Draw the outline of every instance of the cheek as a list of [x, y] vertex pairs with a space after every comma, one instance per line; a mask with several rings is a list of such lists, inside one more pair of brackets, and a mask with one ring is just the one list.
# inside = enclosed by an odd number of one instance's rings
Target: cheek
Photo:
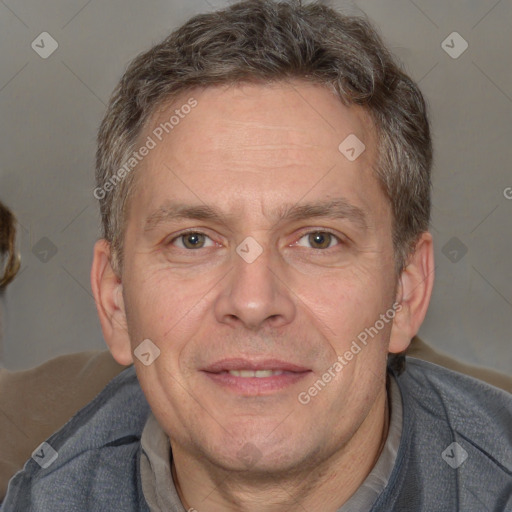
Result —
[[132, 278], [125, 284], [124, 295], [129, 334], [133, 345], [148, 337], [158, 346], [179, 348], [186, 340], [192, 336], [196, 325], [200, 325], [199, 317], [203, 314], [205, 306], [208, 302], [208, 292], [212, 287], [209, 279], [176, 279], [170, 271], [163, 271], [131, 273]]
[[381, 273], [372, 272], [368, 269], [361, 267], [341, 270], [324, 278], [317, 278], [306, 283], [302, 282], [300, 297], [319, 320], [325, 325], [328, 333], [331, 329], [331, 336], [345, 338], [355, 335], [362, 329], [373, 324], [380, 314], [385, 312], [392, 301], [392, 287], [390, 283], [384, 281]]

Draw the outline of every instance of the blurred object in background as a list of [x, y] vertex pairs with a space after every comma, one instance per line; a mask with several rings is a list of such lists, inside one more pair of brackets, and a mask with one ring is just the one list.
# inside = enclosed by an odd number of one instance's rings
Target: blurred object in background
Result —
[[16, 218], [10, 210], [0, 202], [0, 291], [14, 278], [20, 267], [20, 258], [15, 246], [16, 236]]

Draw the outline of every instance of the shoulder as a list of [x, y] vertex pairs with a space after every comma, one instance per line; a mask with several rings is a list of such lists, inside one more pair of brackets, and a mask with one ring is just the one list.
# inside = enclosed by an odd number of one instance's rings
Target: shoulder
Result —
[[[122, 372], [109, 383], [101, 393], [75, 415], [70, 421], [38, 447], [23, 469], [12, 478], [1, 510], [52, 510], [56, 511], [73, 510], [81, 511], [97, 509], [99, 502], [103, 508], [107, 502], [112, 504], [112, 509], [139, 510], [137, 501], [141, 499], [138, 481], [138, 466], [140, 454], [140, 438], [150, 410], [137, 379], [134, 367], [130, 367]], [[106, 502], [92, 501], [100, 498]]]
[[512, 395], [504, 391], [476, 379], [425, 361], [407, 357], [405, 371], [396, 378], [402, 396], [403, 410], [402, 434], [396, 463], [387, 492], [383, 494], [376, 510], [508, 510], [512, 503]]
[[404, 373], [397, 378], [400, 388], [414, 401], [419, 401], [432, 414], [449, 422], [454, 427], [463, 431], [478, 433], [482, 424], [477, 424], [479, 419], [483, 420], [487, 431], [494, 426], [499, 429], [503, 426], [512, 424], [512, 394], [475, 378], [437, 365], [432, 363], [408, 357]]
[[4, 498], [9, 479], [22, 468], [25, 462], [30, 456], [34, 448], [64, 425], [75, 413], [85, 406], [104, 389], [108, 382], [122, 371], [124, 367], [116, 363], [108, 350], [102, 351], [97, 350], [68, 354], [56, 357], [33, 368], [19, 371], [10, 371], [0, 368], [0, 409], [9, 415], [0, 415], [0, 445], [4, 447], [0, 461], [0, 501]]
[[439, 429], [443, 424], [451, 431], [471, 441], [474, 446], [478, 446], [484, 452], [490, 454], [505, 467], [512, 471], [512, 394], [476, 379], [425, 361], [408, 357], [405, 372], [397, 378], [404, 399], [413, 410], [416, 416], [428, 416], [431, 423], [436, 423]]
[[427, 361], [462, 374], [468, 375], [477, 379], [488, 383], [495, 387], [503, 389], [512, 394], [512, 376], [487, 368], [468, 364], [458, 360], [436, 349], [417, 336], [412, 339], [405, 355], [410, 357]]
[[483, 504], [494, 511], [497, 504], [510, 506], [512, 481], [512, 395], [487, 383], [428, 362], [408, 357], [405, 371], [396, 378], [402, 395], [403, 409], [403, 437], [399, 456], [403, 463], [402, 483], [406, 487], [414, 487], [434, 509], [442, 503], [452, 503], [456, 510], [474, 510]]

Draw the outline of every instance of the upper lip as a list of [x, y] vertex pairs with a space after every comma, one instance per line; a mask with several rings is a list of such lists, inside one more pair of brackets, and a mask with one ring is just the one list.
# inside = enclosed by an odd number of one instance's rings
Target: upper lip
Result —
[[310, 369], [300, 365], [276, 359], [260, 359], [231, 358], [220, 360], [202, 369], [203, 371], [213, 373], [219, 373], [223, 371], [240, 370], [250, 370], [254, 371], [259, 370], [275, 370], [294, 372], [303, 372], [310, 371]]

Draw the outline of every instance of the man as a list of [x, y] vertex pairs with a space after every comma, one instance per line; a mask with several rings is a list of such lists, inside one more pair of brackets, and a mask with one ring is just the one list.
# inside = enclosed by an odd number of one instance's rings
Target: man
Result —
[[512, 510], [511, 395], [465, 376], [413, 359], [403, 360], [402, 355], [424, 319], [433, 286], [433, 249], [429, 232], [431, 143], [425, 104], [417, 86], [399, 69], [369, 24], [364, 19], [344, 17], [324, 6], [249, 0], [216, 13], [196, 17], [131, 64], [114, 93], [99, 133], [96, 196], [100, 202], [105, 237], [96, 243], [91, 280], [105, 339], [115, 360], [122, 365], [134, 363], [46, 443], [11, 482], [2, 510], [286, 511], [451, 511]]

